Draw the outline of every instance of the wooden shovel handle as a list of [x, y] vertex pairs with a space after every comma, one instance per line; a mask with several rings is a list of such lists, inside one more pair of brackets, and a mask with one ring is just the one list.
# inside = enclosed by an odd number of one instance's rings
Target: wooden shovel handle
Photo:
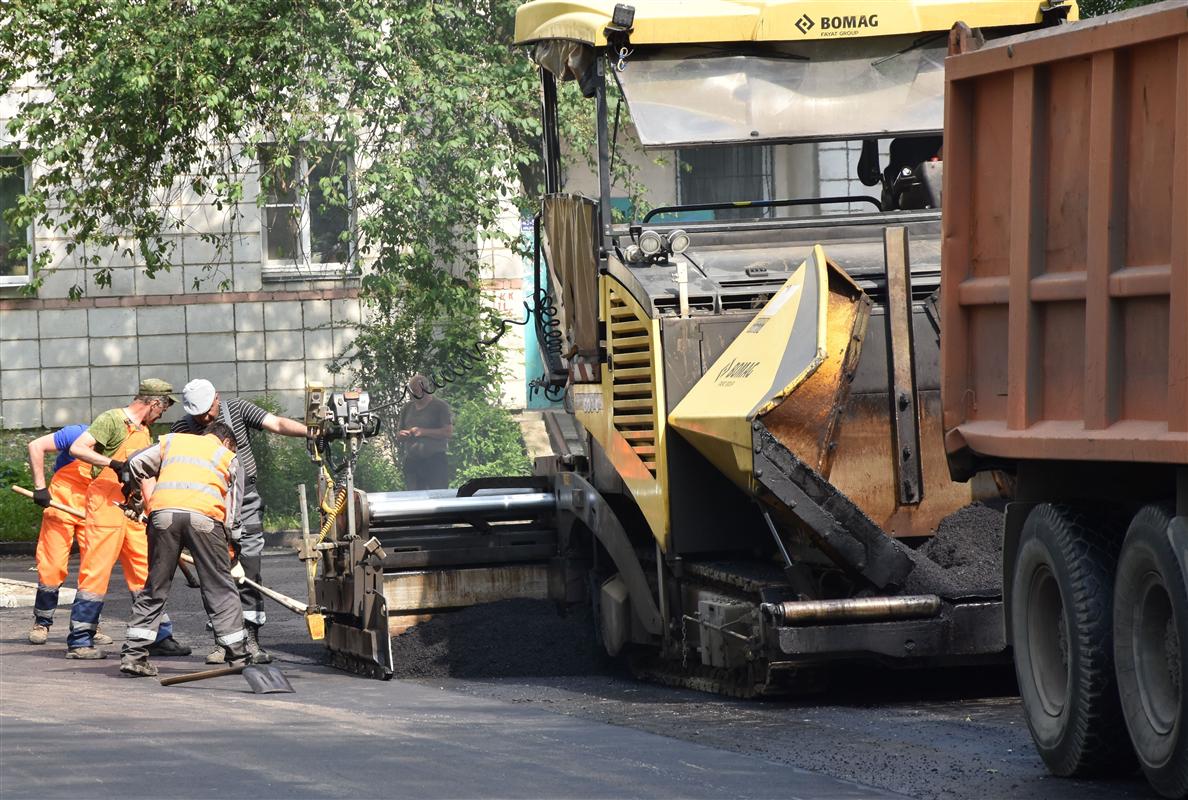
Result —
[[[80, 519], [85, 519], [84, 513], [72, 507], [63, 504], [55, 500], [50, 500], [50, 507], [55, 509], [72, 515]], [[33, 492], [20, 486], [12, 485], [11, 489], [15, 492], [31, 499], [35, 496]]]
[[168, 686], [218, 677], [242, 673], [247, 664], [236, 665], [238, 666], [223, 667], [164, 678], [160, 679], [161, 686]]
[[[305, 614], [309, 611], [307, 605], [245, 577], [237, 577], [232, 576], [238, 583], [245, 584], [255, 589], [271, 599], [297, 614]], [[180, 561], [190, 564], [194, 563], [192, 557], [187, 553], [182, 552], [179, 557]]]

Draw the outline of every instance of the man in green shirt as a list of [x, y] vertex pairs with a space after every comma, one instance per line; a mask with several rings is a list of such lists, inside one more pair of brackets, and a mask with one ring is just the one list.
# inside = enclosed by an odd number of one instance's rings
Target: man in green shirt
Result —
[[400, 413], [398, 436], [402, 451], [406, 490], [444, 489], [449, 485], [449, 471], [447, 459], [447, 446], [453, 430], [450, 408], [444, 401], [430, 394], [427, 378], [418, 374], [409, 381], [408, 388], [413, 399]]
[[[79, 538], [81, 560], [77, 593], [72, 608], [67, 658], [100, 659], [106, 655], [94, 645], [94, 637], [112, 570], [117, 560], [121, 563], [128, 588], [135, 595], [144, 589], [148, 573], [148, 544], [144, 524], [126, 517], [116, 504], [124, 499], [120, 476], [130, 455], [151, 444], [150, 426], [176, 401], [171, 385], [163, 380], [150, 378], [141, 382], [137, 394], [127, 406], [103, 412], [70, 446], [70, 455], [92, 466], [93, 480], [87, 490], [84, 535]], [[161, 624], [159, 640], [152, 647], [156, 655], [188, 655], [190, 650], [172, 640], [170, 624]]]

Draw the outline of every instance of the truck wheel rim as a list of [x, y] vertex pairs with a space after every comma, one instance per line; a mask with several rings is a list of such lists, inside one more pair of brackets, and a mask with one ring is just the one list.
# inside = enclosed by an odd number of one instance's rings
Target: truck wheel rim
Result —
[[1168, 735], [1175, 726], [1182, 690], [1180, 683], [1181, 649], [1170, 598], [1158, 575], [1150, 572], [1144, 579], [1134, 611], [1133, 646], [1135, 657], [1135, 675], [1144, 712], [1152, 728], [1160, 735]]
[[1048, 567], [1042, 565], [1033, 575], [1029, 588], [1028, 605], [1028, 633], [1032, 678], [1044, 713], [1057, 718], [1063, 713], [1067, 700], [1069, 681], [1069, 647], [1064, 605], [1056, 579]]

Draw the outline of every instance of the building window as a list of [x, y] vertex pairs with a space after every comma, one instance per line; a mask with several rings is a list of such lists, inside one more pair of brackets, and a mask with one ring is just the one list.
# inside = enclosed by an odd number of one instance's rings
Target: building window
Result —
[[17, 198], [28, 191], [28, 171], [20, 156], [0, 154], [0, 286], [13, 286], [24, 285], [30, 282], [33, 244], [32, 226], [18, 227], [11, 224], [8, 216], [17, 206]]
[[353, 196], [350, 182], [345, 176], [350, 174], [349, 163], [346, 170], [340, 155], [326, 154], [313, 160], [301, 155], [294, 156], [287, 167], [272, 148], [264, 148], [261, 159], [261, 190], [264, 195], [262, 214], [264, 277], [287, 278], [347, 273], [353, 265], [354, 249], [352, 217]]
[[[677, 191], [678, 203], [683, 205], [694, 204], [766, 200], [772, 199], [773, 170], [770, 146], [734, 146], [681, 149], [677, 151]], [[769, 209], [724, 209], [706, 213], [705, 218], [724, 220], [753, 219], [772, 215]]]

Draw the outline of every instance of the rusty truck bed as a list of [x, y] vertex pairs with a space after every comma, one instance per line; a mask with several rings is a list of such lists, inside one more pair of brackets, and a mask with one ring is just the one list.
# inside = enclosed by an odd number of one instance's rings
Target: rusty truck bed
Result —
[[1004, 39], [947, 60], [942, 317], [943, 420], [947, 447], [958, 472], [1004, 459], [1032, 459], [1188, 463], [1188, 0], [1175, 0], [1132, 13]]

